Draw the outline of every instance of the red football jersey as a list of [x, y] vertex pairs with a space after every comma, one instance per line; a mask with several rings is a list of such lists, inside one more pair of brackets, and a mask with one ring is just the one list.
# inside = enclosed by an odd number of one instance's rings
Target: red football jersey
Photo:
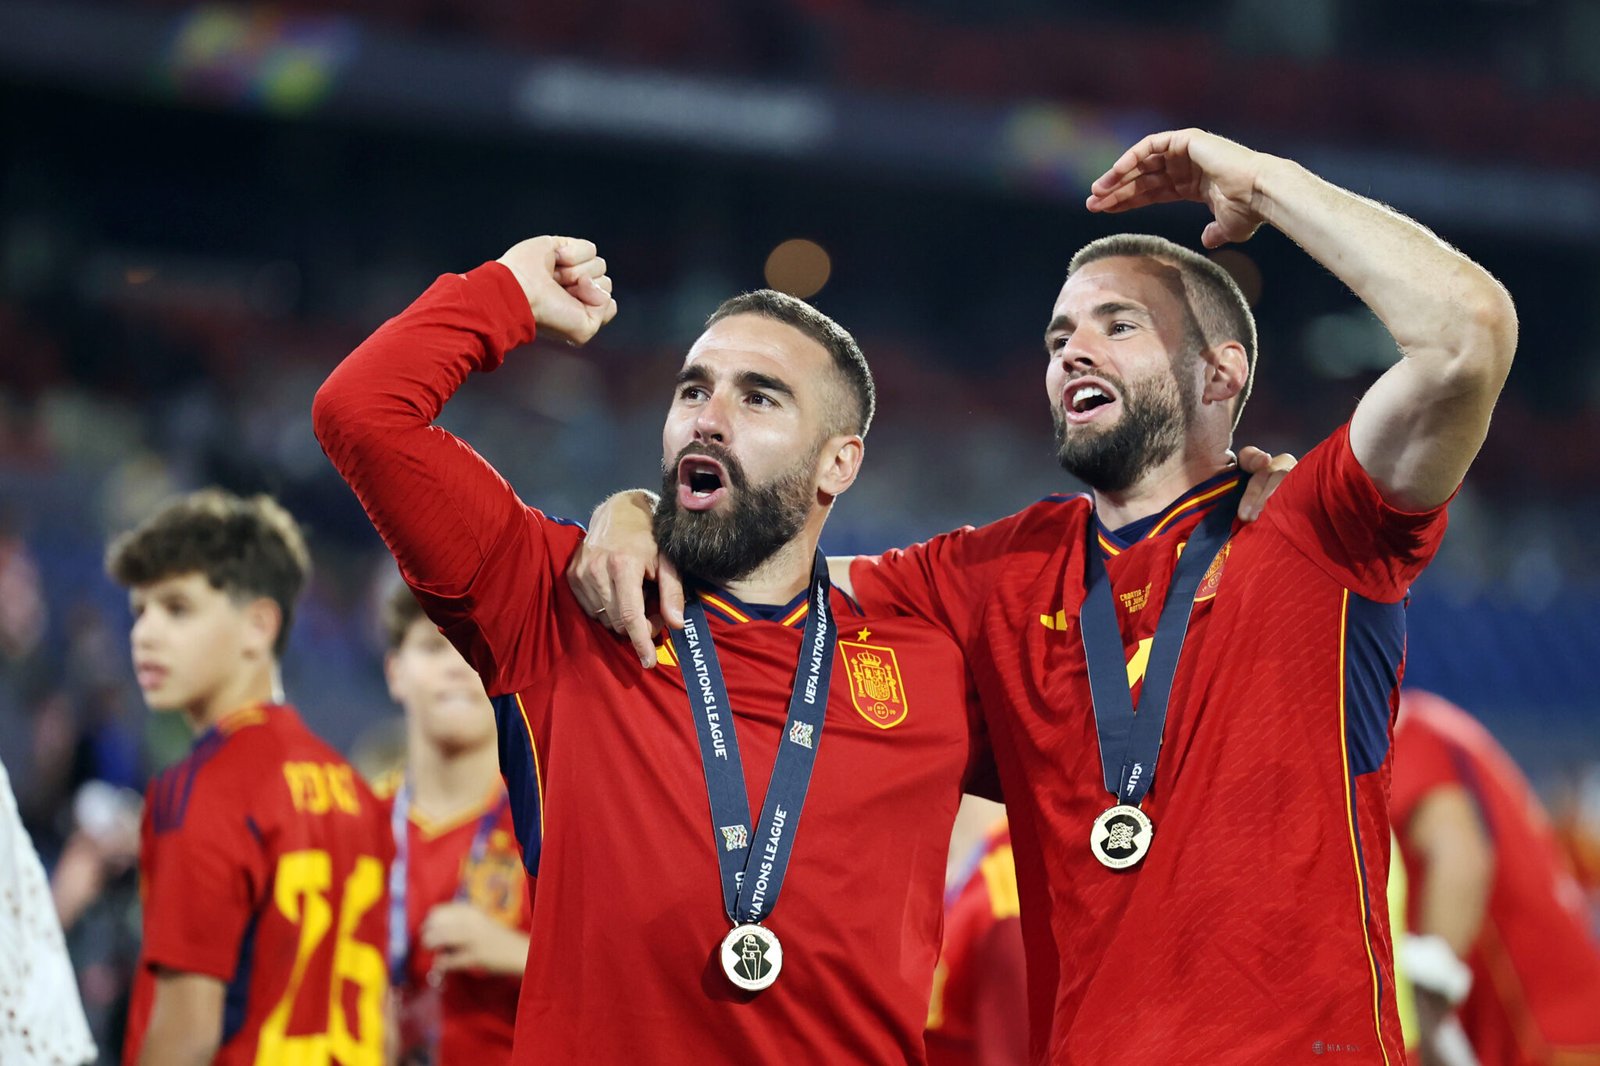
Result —
[[1473, 972], [1473, 987], [1457, 1014], [1481, 1062], [1501, 1066], [1600, 1063], [1600, 946], [1584, 919], [1584, 895], [1567, 868], [1538, 799], [1508, 755], [1476, 720], [1441, 697], [1413, 690], [1405, 692], [1395, 736], [1392, 808], [1408, 876], [1408, 924], [1415, 929], [1427, 870], [1405, 847], [1405, 827], [1423, 799], [1434, 789], [1460, 785], [1474, 801], [1495, 851], [1494, 873], [1483, 930], [1467, 961]]
[[336, 751], [311, 733], [289, 707], [261, 705], [234, 712], [198, 738], [189, 755], [153, 779], [146, 794], [140, 854], [144, 938], [130, 1008], [123, 1061], [137, 1062], [149, 1022], [157, 968], [208, 975], [227, 982], [219, 1064], [275, 1064], [297, 1060], [367, 1065], [382, 1061], [386, 991], [387, 872], [392, 847], [378, 802], [356, 772]]
[[964, 876], [951, 888], [943, 942], [925, 1036], [929, 1066], [1025, 1066], [1028, 1060], [1028, 1027], [1024, 956], [1017, 882], [1009, 831], [1003, 822], [989, 833]]
[[[456, 1063], [485, 1066], [510, 1060], [521, 977], [457, 970], [430, 978], [435, 954], [421, 945], [421, 926], [431, 908], [461, 897], [505, 926], [527, 932], [531, 925], [530, 879], [525, 875], [516, 841], [510, 806], [503, 788], [496, 788], [482, 806], [447, 823], [436, 823], [412, 808], [407, 819], [405, 908], [408, 950], [404, 984], [398, 989], [400, 1045], [404, 1053], [437, 1041], [433, 1061], [449, 1066]], [[486, 818], [492, 818], [479, 859], [472, 861], [473, 844]], [[385, 817], [391, 817], [393, 797], [384, 800]]]
[[944, 625], [965, 649], [979, 690], [1007, 802], [1028, 952], [1033, 1050], [1057, 1063], [1284, 1063], [1331, 1051], [1344, 1063], [1403, 1062], [1392, 984], [1392, 955], [1385, 907], [1389, 725], [1403, 659], [1405, 590], [1435, 552], [1445, 526], [1444, 508], [1413, 516], [1388, 507], [1351, 452], [1342, 428], [1285, 478], [1261, 520], [1237, 529], [1199, 586], [1172, 691], [1159, 761], [1143, 809], [1154, 822], [1154, 838], [1141, 864], [1115, 872], [1090, 854], [1091, 826], [1114, 801], [1105, 786], [1079, 619], [1089, 535], [1106, 560], [1135, 700], [1178, 552], [1213, 501], [1235, 482], [1226, 474], [1197, 486], [1125, 538], [1099, 525], [1088, 496], [1050, 498], [988, 527], [962, 530], [852, 566], [853, 585], [865, 610], [908, 610]]
[[[788, 873], [767, 925], [783, 940], [783, 971], [774, 986], [754, 995], [738, 990], [721, 970], [716, 951], [731, 927], [723, 908], [706, 781], [683, 677], [665, 649], [662, 666], [642, 672], [628, 644], [586, 617], [563, 576], [583, 531], [529, 509], [470, 447], [430, 423], [469, 371], [490, 369], [534, 332], [527, 302], [509, 271], [494, 263], [465, 275], [447, 275], [345, 360], [319, 392], [314, 419], [324, 448], [358, 495], [430, 615], [481, 674], [496, 706], [504, 771], [527, 868], [539, 878], [516, 1036], [518, 1063], [918, 1062], [942, 922], [942, 884], [951, 827], [972, 751], [963, 661], [948, 637], [916, 619], [864, 616], [842, 592], [831, 596], [839, 638], [820, 742]], [[780, 740], [800, 652], [805, 597], [769, 612], [714, 595], [705, 601], [727, 685], [753, 813], [760, 810]]]

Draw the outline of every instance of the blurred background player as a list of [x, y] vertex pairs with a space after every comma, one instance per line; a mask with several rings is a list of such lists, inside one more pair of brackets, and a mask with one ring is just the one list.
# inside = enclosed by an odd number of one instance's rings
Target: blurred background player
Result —
[[494, 712], [477, 674], [426, 616], [409, 588], [399, 583], [385, 601], [383, 620], [388, 650], [384, 667], [391, 695], [405, 709], [406, 766], [378, 788], [388, 794], [396, 856], [390, 872], [391, 976], [398, 1004], [398, 1039], [401, 1062], [484, 1065], [507, 1062], [511, 1051], [521, 979], [528, 951], [532, 904], [514, 836], [509, 800], [500, 775]]
[[[1448, 1013], [1441, 1022], [1430, 1019], [1427, 1066], [1481, 1066], [1455, 1016]], [[1404, 1044], [1409, 1060], [1419, 1061], [1421, 1036], [1414, 987], [1406, 971], [1402, 952], [1395, 960], [1395, 993]], [[1386, 895], [1387, 913], [1398, 944], [1405, 940], [1408, 886], [1404, 861], [1391, 861]], [[1398, 854], [1399, 844], [1391, 833], [1390, 856]]]
[[1409, 936], [1398, 952], [1414, 988], [1423, 1064], [1439, 1062], [1430, 1046], [1436, 1030], [1454, 1009], [1480, 1062], [1500, 1066], [1600, 1063], [1600, 947], [1586, 924], [1581, 891], [1566, 866], [1539, 801], [1511, 759], [1482, 726], [1456, 705], [1424, 691], [1404, 690], [1394, 740], [1392, 815], [1407, 873]]
[[936, 972], [925, 1040], [929, 1066], [1024, 1066], [1028, 1061], [1028, 1026], [1025, 967], [1016, 874], [1008, 826], [1003, 817], [990, 828], [954, 879], [948, 893], [943, 945]]
[[189, 755], [150, 781], [140, 842], [145, 936], [132, 1001], [124, 1061], [151, 1064], [328, 1062], [363, 1066], [380, 1062], [387, 983], [385, 868], [392, 850], [379, 804], [345, 759], [306, 728], [277, 694], [278, 661], [309, 566], [308, 552], [293, 518], [270, 497], [242, 498], [210, 489], [176, 499], [110, 546], [105, 567], [130, 592], [132, 656], [139, 686], [152, 709], [180, 711], [197, 737]]

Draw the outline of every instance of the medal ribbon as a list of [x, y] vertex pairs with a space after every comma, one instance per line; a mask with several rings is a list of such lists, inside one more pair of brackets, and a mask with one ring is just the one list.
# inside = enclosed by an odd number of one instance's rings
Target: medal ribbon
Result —
[[410, 800], [409, 781], [403, 781], [394, 796], [391, 812], [391, 834], [396, 849], [389, 871], [389, 933], [388, 956], [391, 987], [398, 988], [405, 983], [405, 970], [409, 955], [406, 905], [409, 843], [408, 821]]
[[1086, 555], [1086, 596], [1080, 611], [1080, 625], [1091, 688], [1105, 787], [1120, 804], [1139, 805], [1153, 783], [1173, 681], [1191, 616], [1195, 592], [1214, 559], [1226, 543], [1246, 484], [1242, 476], [1238, 485], [1215, 503], [1190, 537], [1178, 560], [1150, 649], [1138, 714], [1133, 707], [1124, 648], [1114, 606], [1111, 585], [1091, 522]]
[[694, 717], [709, 797], [725, 912], [735, 925], [758, 921], [773, 910], [783, 883], [822, 732], [837, 635], [829, 601], [830, 584], [825, 558], [819, 549], [814, 562], [807, 618], [803, 632], [793, 692], [760, 817], [752, 837], [746, 781], [738, 749], [733, 713], [703, 606], [695, 598], [685, 605], [685, 627], [671, 634]]

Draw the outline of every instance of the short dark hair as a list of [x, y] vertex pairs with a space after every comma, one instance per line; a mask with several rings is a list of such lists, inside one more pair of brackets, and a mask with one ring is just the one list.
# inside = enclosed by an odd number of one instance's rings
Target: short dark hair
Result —
[[1150, 258], [1178, 270], [1184, 288], [1186, 305], [1191, 317], [1189, 329], [1193, 340], [1204, 348], [1235, 340], [1244, 347], [1247, 357], [1247, 371], [1245, 381], [1236, 400], [1233, 423], [1236, 429], [1252, 388], [1257, 358], [1257, 334], [1255, 322], [1248, 303], [1234, 278], [1219, 264], [1179, 244], [1158, 236], [1134, 233], [1113, 235], [1098, 239], [1080, 249], [1069, 263], [1068, 278], [1083, 266], [1099, 260], [1117, 257]]
[[412, 625], [425, 616], [424, 610], [410, 587], [402, 581], [397, 581], [385, 598], [381, 610], [381, 622], [387, 650], [391, 652], [399, 649]]
[[115, 538], [106, 552], [105, 571], [119, 584], [128, 588], [144, 587], [172, 576], [202, 573], [213, 587], [236, 599], [263, 597], [272, 599], [280, 609], [281, 625], [274, 644], [274, 654], [283, 655], [297, 600], [310, 576], [311, 560], [301, 531], [290, 513], [271, 497], [264, 494], [243, 498], [213, 487], [174, 499], [137, 527]]
[[725, 301], [705, 320], [707, 328], [724, 319], [741, 314], [756, 314], [790, 325], [816, 341], [828, 351], [853, 400], [853, 410], [830, 425], [831, 430], [865, 436], [875, 413], [875, 383], [866, 359], [854, 337], [834, 320], [799, 298], [769, 288], [740, 294]]

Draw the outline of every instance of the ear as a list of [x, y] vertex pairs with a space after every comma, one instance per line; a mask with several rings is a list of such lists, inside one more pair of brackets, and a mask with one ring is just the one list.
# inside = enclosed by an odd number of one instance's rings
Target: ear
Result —
[[832, 500], [850, 487], [858, 475], [864, 452], [864, 440], [858, 435], [830, 437], [821, 450], [817, 475], [819, 493], [831, 504]]
[[1230, 403], [1243, 390], [1248, 372], [1248, 357], [1242, 345], [1237, 342], [1228, 342], [1204, 352], [1205, 374], [1201, 397], [1203, 403]]
[[258, 597], [250, 602], [244, 609], [246, 628], [247, 652], [253, 655], [257, 654], [266, 659], [276, 659], [275, 643], [283, 623], [282, 613], [276, 601], [268, 597]]

